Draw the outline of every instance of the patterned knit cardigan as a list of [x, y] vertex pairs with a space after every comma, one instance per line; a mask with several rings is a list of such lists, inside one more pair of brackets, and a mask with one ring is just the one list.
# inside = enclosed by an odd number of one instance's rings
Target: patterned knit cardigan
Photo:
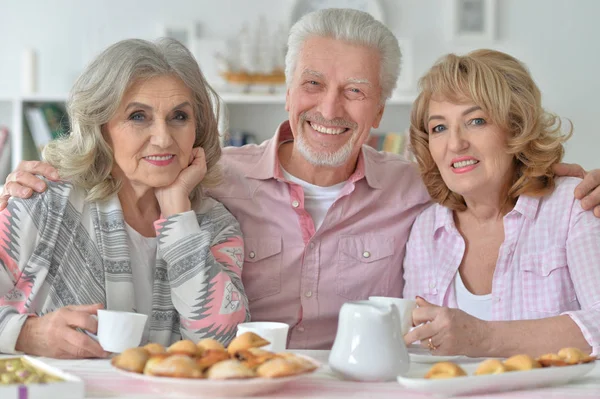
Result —
[[[8, 206], [0, 215], [0, 353], [14, 353], [16, 341], [26, 318], [34, 315], [41, 316], [68, 305], [103, 303], [106, 309], [134, 311], [135, 303], [127, 231], [121, 206], [117, 195], [104, 201], [86, 202], [84, 190], [63, 182], [48, 182], [48, 190], [27, 199], [11, 199]], [[183, 338], [196, 341], [204, 337], [213, 337], [226, 344], [234, 337], [237, 324], [249, 319], [247, 299], [242, 285], [243, 245], [239, 224], [223, 205], [210, 198], [203, 198], [188, 211], [155, 222], [158, 241], [153, 286], [152, 311], [149, 320], [149, 341], [168, 345]]]

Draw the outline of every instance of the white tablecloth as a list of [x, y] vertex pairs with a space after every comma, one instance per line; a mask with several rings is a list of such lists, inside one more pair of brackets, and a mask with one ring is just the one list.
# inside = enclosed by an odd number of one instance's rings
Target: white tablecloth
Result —
[[[294, 351], [314, 358], [324, 365], [313, 374], [292, 382], [281, 390], [264, 397], [265, 398], [321, 398], [326, 399], [375, 398], [405, 399], [422, 398], [433, 398], [429, 395], [410, 391], [395, 382], [379, 383], [364, 383], [341, 380], [333, 374], [327, 365], [329, 351]], [[66, 372], [80, 377], [85, 381], [87, 398], [113, 399], [117, 398], [140, 399], [161, 399], [166, 396], [154, 392], [151, 386], [132, 379], [113, 370], [108, 360], [62, 360], [39, 358], [45, 362]], [[600, 366], [597, 366], [587, 375], [566, 385], [522, 391], [516, 391], [485, 395], [468, 396], [468, 398], [520, 399], [583, 398], [600, 398]], [[430, 365], [412, 363], [411, 368], [429, 369]]]

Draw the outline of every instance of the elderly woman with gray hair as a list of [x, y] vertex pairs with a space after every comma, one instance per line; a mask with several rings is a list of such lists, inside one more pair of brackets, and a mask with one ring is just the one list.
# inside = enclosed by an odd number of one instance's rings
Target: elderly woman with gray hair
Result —
[[202, 187], [215, 186], [221, 178], [217, 164], [221, 154], [214, 102], [216, 95], [206, 82], [194, 58], [184, 46], [174, 40], [163, 39], [155, 43], [139, 40], [124, 40], [108, 48], [91, 63], [75, 83], [67, 106], [73, 129], [69, 135], [51, 143], [44, 149], [44, 158], [57, 169], [64, 180], [60, 182], [47, 181], [49, 190], [26, 199], [12, 199], [0, 216], [1, 236], [0, 263], [0, 352], [11, 353], [18, 351], [36, 355], [55, 357], [102, 357], [107, 355], [97, 343], [81, 331], [96, 332], [97, 322], [92, 315], [102, 308], [149, 314], [146, 339], [166, 345], [183, 338], [195, 340], [205, 337], [213, 337], [225, 343], [234, 336], [237, 324], [249, 318], [246, 296], [241, 281], [243, 246], [239, 224], [221, 203], [202, 195]]

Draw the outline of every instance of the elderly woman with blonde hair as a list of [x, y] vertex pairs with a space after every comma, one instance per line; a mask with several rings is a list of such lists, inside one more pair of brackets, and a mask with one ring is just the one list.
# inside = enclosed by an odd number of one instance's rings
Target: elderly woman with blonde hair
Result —
[[106, 357], [100, 345], [81, 331], [97, 332], [97, 321], [92, 315], [102, 308], [147, 314], [146, 339], [166, 345], [183, 338], [195, 340], [210, 336], [226, 343], [235, 335], [237, 324], [249, 319], [247, 301], [241, 281], [243, 244], [238, 223], [222, 204], [203, 195], [202, 187], [214, 186], [221, 180], [217, 164], [221, 154], [217, 122], [216, 94], [206, 82], [194, 58], [184, 46], [169, 38], [154, 43], [132, 39], [116, 43], [100, 54], [85, 70], [73, 86], [67, 106], [72, 128], [70, 134], [49, 144], [44, 151], [44, 158], [58, 170], [63, 182], [47, 181], [49, 189], [28, 199], [12, 199], [0, 216], [0, 223], [3, 233], [0, 237], [0, 352], [11, 353], [17, 351], [49, 357]]
[[487, 356], [504, 357], [519, 353], [537, 355], [567, 347], [576, 347], [586, 352], [598, 353], [600, 345], [600, 221], [581, 207], [580, 201], [574, 198], [574, 189], [581, 179], [554, 176], [552, 169], [563, 157], [563, 144], [572, 132], [563, 133], [559, 118], [542, 109], [540, 92], [525, 66], [515, 58], [498, 51], [478, 50], [464, 56], [448, 55], [439, 60], [420, 81], [421, 90], [411, 113], [410, 141], [426, 186], [435, 204], [423, 211], [413, 226], [407, 246], [404, 268], [406, 298], [417, 298], [418, 308], [413, 311], [413, 324], [419, 326], [405, 336], [405, 342], [419, 341], [436, 355], [461, 354], [474, 357]]

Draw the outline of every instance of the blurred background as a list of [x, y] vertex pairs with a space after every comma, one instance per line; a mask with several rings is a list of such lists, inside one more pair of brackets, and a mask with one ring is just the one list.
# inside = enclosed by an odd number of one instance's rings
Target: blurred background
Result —
[[221, 126], [226, 136], [224, 145], [235, 145], [262, 141], [272, 136], [279, 123], [287, 119], [284, 104], [285, 89], [281, 72], [287, 32], [291, 24], [307, 11], [323, 7], [353, 7], [370, 12], [388, 26], [398, 37], [404, 53], [403, 67], [398, 88], [386, 108], [381, 126], [374, 134], [371, 144], [387, 151], [402, 152], [411, 103], [415, 96], [418, 78], [442, 55], [449, 52], [463, 53], [476, 48], [492, 48], [507, 52], [526, 63], [542, 91], [545, 108], [573, 121], [574, 135], [567, 145], [566, 161], [579, 163], [587, 169], [600, 167], [596, 150], [600, 143], [600, 132], [594, 116], [599, 106], [600, 80], [597, 73], [600, 62], [596, 17], [600, 14], [600, 1], [594, 0], [223, 0], [106, 0], [98, 1], [60, 0], [0, 0], [0, 180], [22, 159], [35, 159], [46, 142], [69, 128], [64, 112], [64, 102], [75, 79], [89, 61], [108, 45], [125, 38], [154, 39], [161, 36], [171, 36], [183, 41], [194, 54], [209, 81], [219, 92], [227, 109]]

